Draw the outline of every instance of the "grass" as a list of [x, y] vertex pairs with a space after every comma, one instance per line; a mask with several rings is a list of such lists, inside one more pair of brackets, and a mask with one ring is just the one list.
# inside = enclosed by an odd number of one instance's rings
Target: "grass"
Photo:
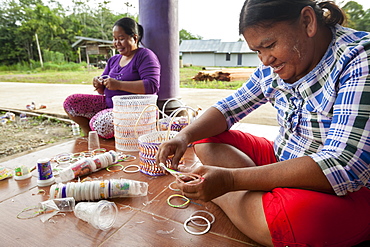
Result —
[[33, 72], [21, 73], [16, 71], [12, 72], [0, 72], [0, 81], [5, 82], [17, 82], [38, 83], [47, 83], [58, 84], [62, 83], [69, 84], [77, 84], [90, 83], [92, 82], [92, 78], [101, 74], [103, 70], [93, 69], [88, 70], [74, 71], [53, 71], [37, 72]]
[[[0, 81], [5, 82], [16, 82], [39, 83], [52, 83], [58, 84], [62, 83], [67, 84], [78, 84], [91, 83], [93, 77], [98, 76], [102, 73], [103, 69], [90, 68], [92, 69], [77, 71], [50, 71], [36, 72], [32, 71], [22, 72], [15, 71], [11, 72], [0, 72]], [[240, 87], [245, 81], [234, 81], [230, 82], [220, 81], [196, 81], [192, 79], [203, 68], [193, 66], [195, 67], [188, 67], [180, 68], [180, 87], [185, 88], [197, 88], [220, 89], [236, 89]]]

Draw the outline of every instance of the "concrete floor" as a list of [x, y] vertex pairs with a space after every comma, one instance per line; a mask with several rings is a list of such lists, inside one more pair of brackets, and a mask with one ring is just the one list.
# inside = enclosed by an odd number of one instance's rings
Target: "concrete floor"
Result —
[[[2, 97], [0, 97], [0, 108], [7, 108], [27, 111], [26, 106], [32, 102], [35, 102], [36, 106], [45, 105], [46, 109], [38, 109], [37, 112], [48, 114], [58, 114], [62, 116], [66, 116], [62, 105], [65, 98], [70, 94], [77, 93], [96, 94], [92, 85], [60, 84], [17, 83], [7, 82], [0, 82], [1, 92]], [[196, 108], [199, 106], [206, 109], [222, 98], [227, 96], [234, 92], [234, 90], [204, 89], [180, 88], [179, 93], [179, 97], [187, 105]], [[276, 110], [269, 104], [267, 104], [262, 106], [243, 120], [242, 122], [248, 123], [268, 125], [276, 125]]]
[[[91, 84], [82, 85], [70, 84], [42, 84], [36, 83], [0, 82], [1, 93], [0, 102], [0, 110], [13, 109], [23, 111], [27, 111], [26, 106], [34, 102], [38, 108], [42, 105], [47, 107], [43, 109], [38, 109], [33, 112], [54, 115], [66, 118], [67, 116], [63, 108], [63, 102], [67, 96], [76, 93], [96, 94]], [[269, 104], [265, 104], [242, 120], [238, 125], [233, 128], [241, 129], [269, 139], [273, 139], [277, 133], [276, 110]], [[178, 97], [187, 105], [196, 108], [199, 106], [205, 110], [219, 100], [231, 94], [235, 90], [204, 89], [180, 88]]]

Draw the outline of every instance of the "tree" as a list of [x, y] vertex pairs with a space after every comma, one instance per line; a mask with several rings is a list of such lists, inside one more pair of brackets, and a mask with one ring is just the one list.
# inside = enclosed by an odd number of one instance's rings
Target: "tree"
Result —
[[345, 13], [346, 13], [347, 19], [347, 26], [354, 29], [359, 30], [366, 31], [370, 31], [370, 9], [366, 11], [364, 11], [363, 6], [354, 1], [348, 1], [342, 8]]
[[184, 29], [181, 29], [179, 33], [180, 38], [180, 42], [181, 44], [182, 40], [198, 40], [204, 38], [198, 35], [196, 35], [196, 36], [192, 34]]
[[73, 5], [64, 8], [57, 0], [43, 0], [48, 1], [45, 5], [42, 0], [0, 0], [0, 43], [2, 50], [0, 57], [0, 63], [9, 65], [24, 62], [28, 63], [32, 60], [38, 60], [37, 49], [35, 41], [35, 34], [37, 33], [40, 45], [42, 50], [63, 53], [67, 61], [77, 61], [78, 54], [76, 50], [72, 48], [72, 44], [76, 41], [75, 36], [83, 36], [108, 40], [111, 39], [113, 22], [128, 14], [120, 14], [116, 15], [111, 13], [107, 6], [108, 1], [102, 0], [94, 9], [89, 3], [90, 0], [73, 0]]
[[362, 18], [358, 20], [358, 24], [357, 26], [358, 30], [362, 30], [370, 32], [370, 9], [368, 9], [364, 14]]
[[126, 14], [129, 14], [129, 8], [133, 7], [133, 5], [128, 2], [126, 2], [125, 1], [124, 6], [125, 4], [127, 9]]
[[23, 60], [25, 54], [23, 51], [23, 55], [20, 51], [21, 47], [16, 44], [21, 44], [21, 38], [18, 34], [19, 21], [18, 18], [21, 8], [13, 1], [6, 2], [8, 3], [3, 2], [0, 9], [0, 44], [2, 51], [0, 54], [0, 59], [1, 63], [8, 65], [10, 64], [14, 64]]
[[13, 64], [19, 62], [28, 62], [37, 59], [37, 47], [35, 41], [35, 34], [37, 33], [40, 42], [40, 46], [44, 49], [58, 49], [59, 45], [54, 42], [64, 31], [61, 27], [62, 20], [59, 13], [60, 9], [56, 9], [52, 10], [43, 4], [42, 0], [22, 0], [18, 1], [12, 0], [1, 2], [1, 7], [2, 13], [0, 21], [0, 36], [3, 37], [0, 42], [1, 46], [6, 48], [6, 52], [3, 51], [0, 57], [0, 61], [6, 64]]
[[[109, 0], [101, 0], [95, 8], [88, 3], [92, 0], [72, 0], [72, 5], [64, 7], [56, 0], [0, 0], [0, 45], [2, 48], [0, 55], [0, 63], [8, 65], [22, 63], [29, 64], [35, 60], [39, 60], [35, 38], [35, 34], [37, 34], [41, 49], [51, 60], [53, 54], [58, 54], [58, 60], [60, 63], [60, 53], [64, 54], [65, 61], [78, 61], [78, 49], [72, 48], [72, 44], [76, 41], [75, 36], [82, 36], [99, 39], [110, 40], [112, 36], [112, 26], [118, 19], [128, 16], [138, 21], [138, 16], [133, 16], [129, 14], [128, 9], [132, 7], [128, 2], [124, 3], [128, 13], [119, 13], [114, 14], [108, 7]], [[183, 29], [179, 33], [180, 37], [180, 41], [187, 39], [203, 39], [198, 35], [194, 35]]]

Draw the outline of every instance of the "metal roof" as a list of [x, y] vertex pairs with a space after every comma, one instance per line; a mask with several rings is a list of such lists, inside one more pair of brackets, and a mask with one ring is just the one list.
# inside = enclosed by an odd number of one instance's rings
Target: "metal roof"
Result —
[[255, 53], [254, 51], [250, 50], [246, 43], [247, 42], [242, 41], [234, 42], [223, 42], [222, 43], [220, 39], [214, 39], [210, 40], [183, 40], [180, 45], [179, 50], [181, 53], [188, 52], [200, 52], [223, 53]]
[[89, 42], [90, 40], [90, 43], [100, 43], [112, 45], [112, 41], [111, 40], [107, 40], [91, 38], [79, 36], [75, 36], [76, 40], [77, 38], [78, 40], [72, 44], [72, 47], [74, 47], [81, 43], [85, 42], [85, 41]]
[[216, 52], [217, 53], [228, 53], [226, 52], [235, 53], [255, 53], [251, 50], [250, 50], [245, 41], [239, 41], [237, 42], [222, 42]]
[[180, 52], [214, 52], [216, 47], [219, 47], [221, 40], [219, 39], [213, 39], [211, 40], [183, 40], [180, 45], [180, 49], [179, 47]]

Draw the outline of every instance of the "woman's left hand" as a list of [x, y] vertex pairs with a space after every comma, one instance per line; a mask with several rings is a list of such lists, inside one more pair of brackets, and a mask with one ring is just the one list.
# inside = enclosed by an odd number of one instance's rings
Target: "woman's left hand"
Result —
[[108, 79], [104, 79], [103, 84], [107, 89], [112, 90], [120, 90], [120, 81], [117, 80], [113, 78], [106, 78]]
[[199, 199], [205, 201], [209, 201], [222, 195], [233, 190], [233, 177], [231, 169], [219, 167], [201, 165], [191, 172], [202, 176], [205, 179], [201, 182], [197, 181], [181, 182], [177, 181], [178, 188], [182, 191], [183, 195], [189, 198], [195, 199]]

